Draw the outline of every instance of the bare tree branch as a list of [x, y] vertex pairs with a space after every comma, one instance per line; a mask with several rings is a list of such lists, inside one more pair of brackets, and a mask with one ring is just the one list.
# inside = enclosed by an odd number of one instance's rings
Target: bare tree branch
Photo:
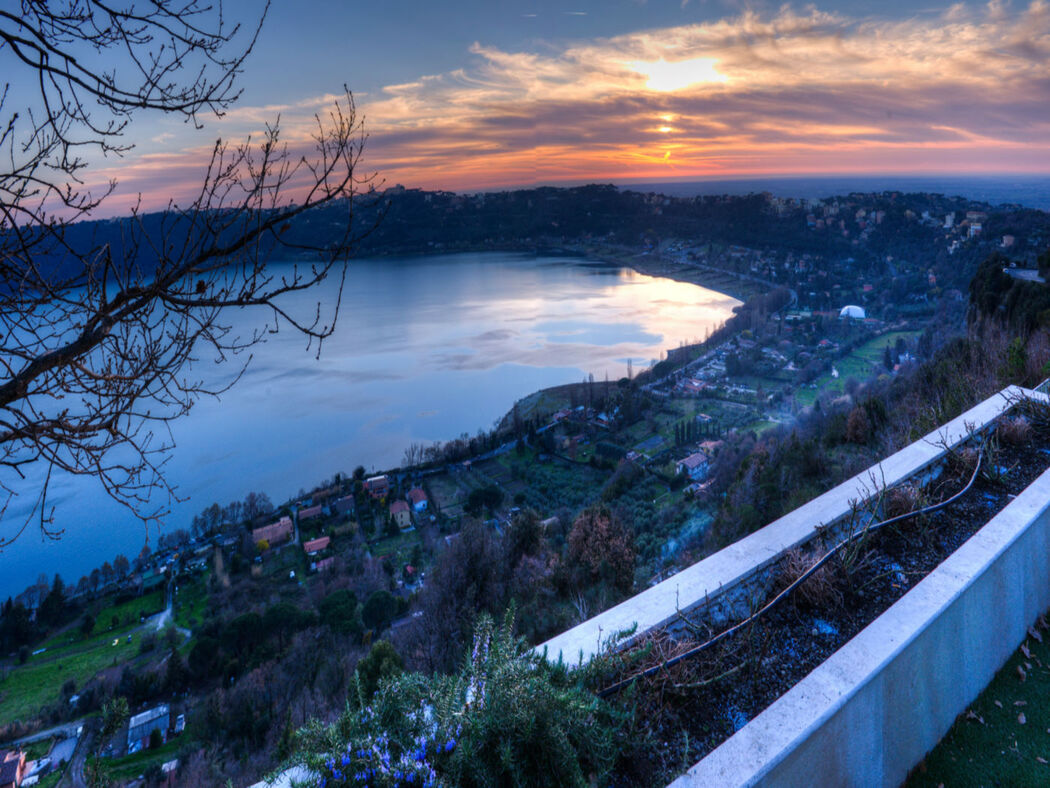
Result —
[[[130, 146], [123, 137], [133, 111], [175, 113], [198, 125], [201, 111], [221, 113], [238, 97], [234, 84], [259, 30], [242, 35], [225, 21], [221, 8], [191, 0], [160, 0], [118, 8], [96, 0], [22, 0], [20, 16], [0, 8], [0, 61], [6, 70], [35, 75], [39, 101], [22, 113], [9, 107], [8, 85], [0, 98], [0, 214], [0, 525], [30, 466], [44, 466], [48, 482], [54, 469], [96, 477], [111, 496], [146, 520], [161, 518], [178, 496], [163, 475], [173, 442], [167, 424], [186, 414], [201, 396], [220, 394], [238, 380], [248, 362], [240, 355], [282, 324], [302, 333], [317, 352], [336, 326], [348, 255], [360, 237], [352, 221], [361, 192], [371, 192], [371, 177], [360, 175], [360, 159], [366, 138], [349, 90], [324, 117], [317, 116], [310, 154], [295, 154], [282, 142], [277, 121], [260, 138], [235, 145], [217, 141], [197, 194], [187, 206], [171, 203], [160, 217], [136, 209], [118, 227], [87, 241], [69, 228], [91, 212], [114, 187], [96, 195], [82, 189], [80, 147], [120, 154]], [[281, 297], [308, 289], [325, 280], [336, 281], [336, 297], [305, 316], [290, 312]], [[196, 363], [240, 357], [232, 382], [216, 388], [204, 381]], [[288, 229], [320, 212], [340, 230], [313, 244]], [[44, 534], [56, 538], [45, 485], [34, 493], [32, 513]], [[233, 330], [229, 311], [257, 307], [263, 319], [246, 336]], [[22, 522], [11, 535], [0, 529], [0, 549], [25, 529]], [[268, 266], [275, 255], [297, 261], [292, 266]], [[120, 74], [103, 63], [121, 62]]]

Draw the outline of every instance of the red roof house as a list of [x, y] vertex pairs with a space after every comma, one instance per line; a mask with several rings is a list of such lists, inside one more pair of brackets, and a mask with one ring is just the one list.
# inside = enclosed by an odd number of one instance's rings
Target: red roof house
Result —
[[423, 512], [428, 506], [428, 499], [426, 493], [421, 488], [415, 487], [410, 490], [407, 496], [408, 500], [411, 504], [413, 509], [417, 512]]
[[331, 541], [329, 536], [323, 536], [316, 539], [306, 541], [302, 546], [306, 554], [315, 554], [327, 548]]
[[25, 751], [19, 750], [0, 751], [0, 788], [18, 788], [25, 774], [26, 764]]
[[400, 528], [408, 528], [411, 524], [411, 515], [408, 503], [402, 500], [396, 500], [390, 506], [390, 514]]
[[299, 510], [298, 514], [300, 521], [301, 521], [322, 516], [322, 509], [321, 505], [314, 505], [316, 506], [307, 507]]
[[252, 536], [253, 542], [257, 543], [264, 540], [271, 546], [290, 539], [293, 531], [293, 524], [290, 518], [285, 516], [275, 523], [259, 528], [252, 530]]

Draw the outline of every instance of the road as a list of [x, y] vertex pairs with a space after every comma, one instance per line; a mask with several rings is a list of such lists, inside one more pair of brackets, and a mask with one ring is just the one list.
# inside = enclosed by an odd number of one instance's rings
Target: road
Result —
[[77, 729], [84, 723], [85, 717], [77, 720], [47, 729], [8, 743], [3, 747], [18, 746], [22, 746], [36, 742], [44, 739], [53, 737], [60, 738], [68, 738], [76, 736]]

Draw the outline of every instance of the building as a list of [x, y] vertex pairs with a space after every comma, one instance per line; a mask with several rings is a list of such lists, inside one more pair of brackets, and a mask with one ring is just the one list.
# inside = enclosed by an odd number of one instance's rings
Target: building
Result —
[[293, 524], [290, 518], [285, 516], [275, 523], [252, 530], [252, 539], [255, 544], [265, 540], [271, 547], [275, 545], [290, 539], [293, 532]]
[[390, 488], [388, 476], [384, 475], [367, 478], [364, 483], [365, 488], [372, 497], [378, 499], [386, 497], [389, 493]]
[[128, 734], [128, 750], [129, 754], [148, 748], [151, 734], [155, 730], [159, 730], [162, 742], [166, 742], [170, 723], [170, 711], [168, 705], [163, 704], [133, 716], [129, 721]]
[[17, 750], [0, 751], [0, 788], [17, 788], [21, 785], [26, 769], [25, 751]]
[[320, 573], [325, 571], [334, 567], [335, 563], [335, 559], [332, 555], [317, 562], [311, 563], [310, 567], [312, 571]]
[[839, 315], [840, 318], [858, 319], [862, 320], [866, 318], [866, 313], [863, 307], [855, 305], [846, 305], [840, 310]]
[[298, 515], [300, 522], [310, 519], [321, 517], [323, 513], [321, 504], [319, 504], [313, 506], [304, 508], [298, 511]]
[[408, 494], [407, 498], [413, 509], [417, 513], [425, 511], [428, 506], [428, 499], [426, 493], [420, 488], [416, 487], [411, 489]]
[[344, 517], [352, 517], [355, 513], [355, 503], [353, 495], [349, 495], [335, 500], [333, 506], [337, 514]]
[[314, 555], [328, 548], [331, 540], [329, 536], [324, 536], [305, 542], [303, 545], [304, 552], [308, 555]]
[[709, 465], [708, 456], [702, 452], [696, 452], [681, 460], [676, 465], [676, 472], [679, 474], [686, 474], [692, 479], [696, 480], [706, 476]]
[[396, 500], [390, 506], [390, 514], [398, 526], [403, 529], [411, 526], [411, 517], [410, 508], [407, 502], [400, 500]]

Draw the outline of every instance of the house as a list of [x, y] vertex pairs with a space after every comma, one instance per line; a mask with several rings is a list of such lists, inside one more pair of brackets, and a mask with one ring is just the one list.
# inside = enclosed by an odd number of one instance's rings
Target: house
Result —
[[162, 704], [134, 716], [129, 720], [128, 735], [128, 750], [129, 754], [148, 748], [151, 734], [155, 730], [159, 730], [162, 742], [166, 742], [170, 721], [170, 711], [167, 704]]
[[252, 530], [252, 539], [255, 544], [265, 540], [271, 546], [285, 541], [291, 538], [293, 531], [293, 524], [290, 518], [285, 516], [275, 523]]
[[321, 517], [323, 513], [321, 504], [318, 504], [313, 506], [304, 508], [298, 511], [298, 515], [300, 522], [314, 518]]
[[364, 483], [365, 488], [372, 497], [378, 499], [386, 497], [389, 493], [390, 488], [389, 479], [386, 475], [381, 475], [366, 479]]
[[338, 499], [333, 503], [333, 507], [338, 515], [346, 517], [352, 517], [355, 512], [355, 504], [353, 495], [349, 495]]
[[403, 529], [411, 526], [411, 517], [410, 508], [407, 502], [400, 500], [396, 500], [390, 506], [390, 515], [399, 527]]
[[308, 555], [314, 555], [328, 548], [331, 540], [329, 536], [323, 536], [316, 539], [306, 541], [303, 545], [304, 552]]
[[335, 557], [331, 556], [310, 564], [311, 570], [319, 573], [325, 571], [334, 567], [335, 561]]
[[426, 494], [421, 488], [415, 487], [410, 490], [407, 496], [408, 501], [412, 506], [413, 510], [417, 512], [422, 512], [426, 510], [428, 506], [428, 499]]
[[706, 475], [709, 463], [707, 455], [702, 452], [696, 452], [681, 460], [676, 465], [676, 472], [679, 474], [686, 474], [692, 479], [697, 480]]
[[24, 750], [16, 750], [0, 751], [0, 788], [17, 788], [21, 785], [26, 769], [26, 759]]

